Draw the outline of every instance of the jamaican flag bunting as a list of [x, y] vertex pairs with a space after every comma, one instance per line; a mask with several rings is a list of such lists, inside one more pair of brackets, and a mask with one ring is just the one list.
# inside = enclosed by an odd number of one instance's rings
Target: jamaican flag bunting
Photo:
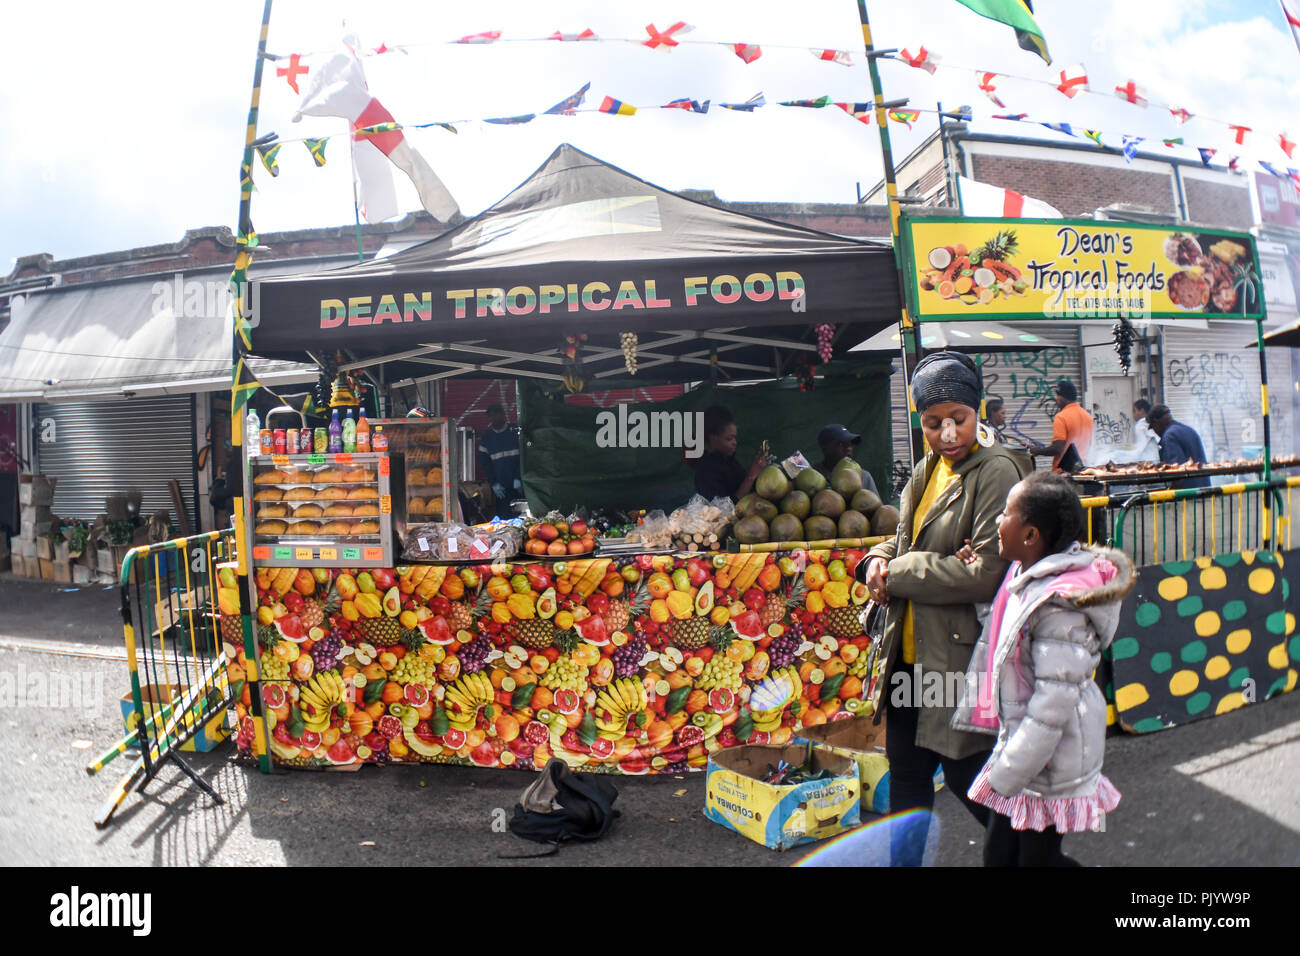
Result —
[[1034, 18], [1031, 3], [1026, 0], [956, 0], [979, 15], [992, 19], [1010, 26], [1015, 30], [1019, 47], [1037, 54], [1049, 65], [1052, 61], [1045, 39]]
[[236, 417], [241, 409], [261, 386], [248, 369], [242, 356], [237, 361], [232, 382], [232, 390], [231, 399], [232, 417]]
[[328, 138], [313, 139], [309, 138], [304, 140], [305, 145], [317, 167], [320, 167], [326, 164], [325, 152], [325, 148]]
[[256, 147], [263, 165], [273, 177], [278, 177], [280, 171], [277, 159], [277, 155], [281, 148], [281, 144], [277, 143], [273, 145], [260, 145]]

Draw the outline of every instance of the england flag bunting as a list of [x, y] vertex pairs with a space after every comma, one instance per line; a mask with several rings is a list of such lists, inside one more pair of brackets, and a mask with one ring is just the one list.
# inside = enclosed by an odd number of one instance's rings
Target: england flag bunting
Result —
[[1056, 88], [1070, 99], [1080, 92], [1088, 91], [1088, 79], [1085, 67], [1081, 64], [1075, 64], [1060, 71], [1059, 75], [1060, 81]]
[[1006, 109], [1006, 104], [996, 95], [997, 91], [997, 86], [995, 81], [999, 74], [992, 72], [983, 72], [980, 79], [979, 88], [999, 109]]
[[1284, 17], [1289, 25], [1298, 50], [1300, 50], [1300, 3], [1295, 0], [1280, 0]]
[[940, 58], [927, 50], [923, 45], [917, 54], [913, 54], [906, 48], [902, 49], [900, 53], [901, 58], [911, 67], [924, 70], [932, 75], [936, 72]]
[[1145, 96], [1143, 91], [1134, 81], [1130, 79], [1124, 85], [1115, 87], [1114, 92], [1117, 97], [1131, 104], [1144, 108], [1148, 105], [1148, 101]]

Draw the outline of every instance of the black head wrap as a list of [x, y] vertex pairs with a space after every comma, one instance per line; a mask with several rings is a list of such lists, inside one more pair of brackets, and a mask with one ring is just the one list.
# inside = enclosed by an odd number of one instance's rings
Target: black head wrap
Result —
[[918, 413], [934, 405], [947, 402], [956, 402], [974, 409], [979, 407], [982, 388], [978, 370], [972, 359], [965, 354], [949, 351], [938, 351], [928, 355], [919, 362], [913, 372], [911, 387], [913, 397]]

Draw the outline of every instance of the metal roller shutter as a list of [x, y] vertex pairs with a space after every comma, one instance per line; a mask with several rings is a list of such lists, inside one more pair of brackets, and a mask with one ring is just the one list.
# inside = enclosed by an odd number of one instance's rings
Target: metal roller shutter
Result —
[[[1242, 456], [1242, 447], [1263, 445], [1259, 360], [1257, 351], [1243, 347], [1255, 337], [1253, 323], [1210, 322], [1208, 330], [1164, 328], [1163, 365], [1164, 401], [1175, 419], [1197, 430], [1209, 461], [1234, 460]], [[1270, 427], [1274, 456], [1295, 454], [1295, 413], [1292, 398], [1295, 382], [1289, 349], [1268, 348], [1266, 354], [1270, 392]]]
[[195, 416], [193, 396], [176, 396], [111, 402], [39, 404], [35, 406], [36, 447], [41, 473], [58, 478], [53, 505], [54, 512], [62, 517], [93, 518], [104, 511], [106, 496], [136, 488], [142, 492], [144, 514], [166, 509], [176, 519], [167, 482], [173, 478], [179, 482], [187, 513], [195, 519]]
[[[1082, 395], [1084, 388], [1082, 357], [1078, 324], [1052, 322], [1008, 323], [1001, 324], [1034, 333], [1052, 344], [1051, 348], [1036, 352], [981, 353], [979, 358], [983, 372], [986, 397], [999, 396], [1005, 400], [1008, 429], [1024, 437], [1043, 443], [1050, 443], [1053, 419], [1057, 410], [1052, 391], [1054, 384], [1062, 377], [1074, 382]], [[894, 460], [901, 463], [910, 460], [906, 391], [899, 357], [890, 383], [893, 405], [892, 428]]]

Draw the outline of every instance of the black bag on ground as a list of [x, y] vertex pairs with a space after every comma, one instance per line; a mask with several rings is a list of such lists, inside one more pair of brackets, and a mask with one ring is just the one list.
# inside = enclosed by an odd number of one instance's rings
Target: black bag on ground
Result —
[[579, 776], [571, 773], [563, 759], [552, 757], [544, 767], [539, 777], [524, 791], [509, 823], [510, 830], [518, 836], [541, 843], [558, 844], [572, 840], [592, 841], [604, 836], [620, 812], [611, 808], [618, 795], [616, 789], [608, 780], [590, 775]]

